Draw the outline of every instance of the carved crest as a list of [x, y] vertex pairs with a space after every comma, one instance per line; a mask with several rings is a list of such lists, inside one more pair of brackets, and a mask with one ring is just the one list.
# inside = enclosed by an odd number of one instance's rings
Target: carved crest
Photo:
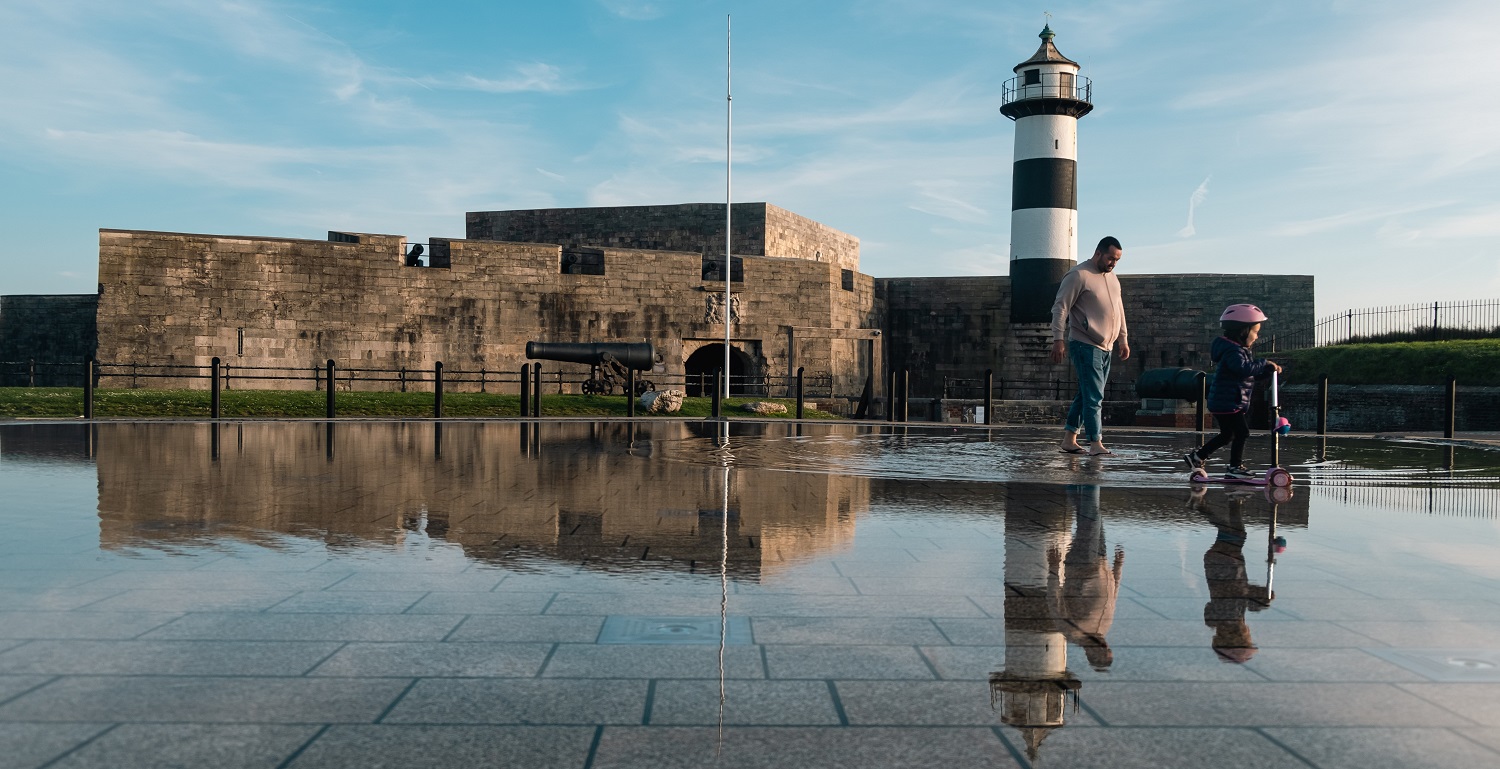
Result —
[[[708, 324], [723, 324], [723, 309], [724, 299], [723, 294], [710, 293], [705, 296], [705, 317], [704, 322]], [[731, 323], [738, 323], [742, 321], [741, 304], [741, 297], [733, 294], [731, 298], [730, 319]]]

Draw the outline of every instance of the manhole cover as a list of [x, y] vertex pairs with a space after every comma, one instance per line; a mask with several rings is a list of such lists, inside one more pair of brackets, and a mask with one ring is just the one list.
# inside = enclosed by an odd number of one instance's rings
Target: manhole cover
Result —
[[[662, 644], [685, 645], [716, 645], [720, 642], [721, 617], [652, 617], [608, 616], [598, 639], [599, 644]], [[723, 628], [726, 645], [747, 645], [751, 643], [750, 623], [747, 617], [729, 617]]]
[[1492, 649], [1364, 649], [1369, 653], [1437, 682], [1500, 682], [1500, 650]]

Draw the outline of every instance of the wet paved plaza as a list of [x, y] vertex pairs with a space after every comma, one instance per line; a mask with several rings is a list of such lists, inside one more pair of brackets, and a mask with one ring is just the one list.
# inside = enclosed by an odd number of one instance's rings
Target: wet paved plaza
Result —
[[1114, 434], [1115, 457], [1093, 459], [1057, 454], [1052, 431], [733, 422], [726, 447], [717, 423], [272, 422], [268, 423], [0, 424], [0, 767], [914, 767], [1497, 767], [1500, 750], [1500, 450], [1296, 435], [1282, 449], [1298, 483], [1288, 499], [1238, 487], [1191, 488], [1179, 460], [1195, 434]]

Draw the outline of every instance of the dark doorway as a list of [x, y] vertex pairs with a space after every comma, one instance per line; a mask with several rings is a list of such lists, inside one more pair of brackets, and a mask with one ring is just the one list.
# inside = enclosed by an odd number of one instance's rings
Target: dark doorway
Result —
[[[714, 374], [724, 366], [724, 345], [720, 343], [705, 346], [694, 352], [684, 364], [686, 376], [686, 394], [690, 397], [700, 397], [712, 395]], [[759, 393], [764, 386], [753, 369], [753, 364], [749, 356], [737, 349], [730, 347], [730, 394], [736, 396]]]

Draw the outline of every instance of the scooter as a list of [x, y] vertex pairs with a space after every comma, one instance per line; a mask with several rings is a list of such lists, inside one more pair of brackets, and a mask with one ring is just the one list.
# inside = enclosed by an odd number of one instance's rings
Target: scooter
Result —
[[1210, 476], [1204, 468], [1194, 468], [1189, 479], [1195, 483], [1217, 483], [1258, 486], [1269, 486], [1277, 488], [1290, 488], [1293, 482], [1293, 475], [1279, 465], [1279, 437], [1289, 433], [1291, 428], [1290, 422], [1279, 415], [1279, 374], [1273, 370], [1271, 382], [1272, 438], [1271, 467], [1260, 477], [1241, 479]]

